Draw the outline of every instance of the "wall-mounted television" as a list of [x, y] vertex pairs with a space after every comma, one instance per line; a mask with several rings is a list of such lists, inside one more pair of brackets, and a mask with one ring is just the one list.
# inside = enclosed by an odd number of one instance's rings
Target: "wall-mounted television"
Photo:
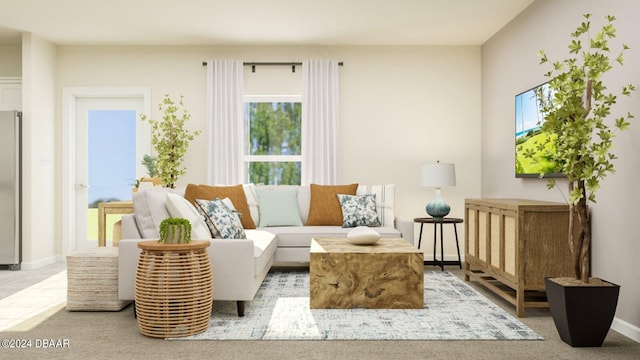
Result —
[[[555, 165], [551, 159], [545, 154], [546, 150], [539, 150], [540, 144], [545, 144], [548, 134], [542, 132], [541, 128], [544, 121], [544, 116], [541, 111], [541, 106], [535, 93], [539, 93], [548, 98], [552, 95], [548, 83], [544, 83], [520, 93], [515, 96], [515, 174], [517, 178], [532, 177], [540, 177], [541, 172], [546, 177], [560, 177], [564, 175], [553, 171]], [[524, 157], [524, 153], [531, 150], [534, 151], [536, 160]], [[550, 149], [547, 145], [545, 149]]]

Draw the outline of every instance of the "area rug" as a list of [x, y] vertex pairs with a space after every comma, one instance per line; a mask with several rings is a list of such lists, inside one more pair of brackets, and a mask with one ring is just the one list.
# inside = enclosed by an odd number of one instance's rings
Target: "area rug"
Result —
[[215, 301], [209, 328], [206, 332], [179, 340], [380, 340], [542, 340], [542, 337], [449, 272], [425, 271], [424, 309], [325, 309], [309, 309], [309, 275], [307, 271], [283, 271], [268, 273], [254, 300], [246, 303], [245, 317], [237, 317], [235, 302]]

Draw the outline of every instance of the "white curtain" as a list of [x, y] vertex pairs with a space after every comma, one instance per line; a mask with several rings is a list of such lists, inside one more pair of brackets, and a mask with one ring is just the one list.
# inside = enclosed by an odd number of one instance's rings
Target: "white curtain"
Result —
[[235, 60], [208, 60], [207, 65], [207, 114], [209, 154], [207, 174], [207, 184], [230, 185], [244, 183], [243, 148], [243, 62]]
[[303, 62], [302, 138], [302, 184], [316, 183], [321, 184], [337, 184], [337, 141], [338, 95], [339, 75], [338, 62], [334, 60], [308, 60]]

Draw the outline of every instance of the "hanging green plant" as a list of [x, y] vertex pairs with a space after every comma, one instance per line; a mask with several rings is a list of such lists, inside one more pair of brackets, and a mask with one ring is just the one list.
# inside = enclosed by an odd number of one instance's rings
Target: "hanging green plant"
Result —
[[191, 226], [190, 222], [186, 219], [182, 218], [167, 218], [161, 222], [160, 227], [159, 235], [160, 235], [159, 243], [170, 243], [174, 244], [185, 243], [189, 243], [191, 240]]
[[141, 115], [141, 121], [147, 121], [151, 125], [152, 137], [151, 141], [156, 154], [155, 159], [155, 168], [157, 175], [161, 180], [164, 187], [174, 188], [179, 177], [185, 174], [186, 167], [182, 165], [183, 159], [189, 147], [189, 143], [195, 139], [195, 137], [201, 133], [199, 130], [191, 131], [185, 129], [185, 123], [191, 116], [184, 106], [182, 95], [177, 105], [167, 93], [158, 108], [163, 113], [162, 120], [157, 120], [150, 118], [145, 115]]

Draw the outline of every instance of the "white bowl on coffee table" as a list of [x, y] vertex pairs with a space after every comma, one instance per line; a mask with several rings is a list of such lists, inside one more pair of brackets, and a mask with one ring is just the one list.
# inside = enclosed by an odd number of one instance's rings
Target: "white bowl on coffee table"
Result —
[[364, 226], [358, 226], [348, 232], [347, 237], [350, 242], [354, 244], [361, 245], [371, 245], [376, 243], [381, 237], [379, 233], [372, 229], [368, 227]]

